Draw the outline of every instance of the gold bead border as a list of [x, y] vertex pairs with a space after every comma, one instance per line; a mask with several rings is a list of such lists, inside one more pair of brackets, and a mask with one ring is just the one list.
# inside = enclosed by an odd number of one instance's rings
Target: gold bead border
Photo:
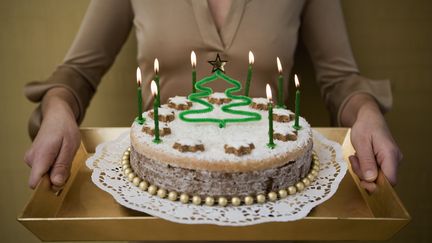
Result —
[[131, 168], [130, 163], [130, 146], [123, 154], [121, 165], [122, 170], [125, 177], [136, 186], [143, 191], [146, 191], [152, 195], [156, 195], [161, 198], [167, 198], [172, 201], [179, 201], [184, 204], [188, 203], [192, 203], [196, 205], [200, 205], [204, 204], [208, 206], [213, 206], [217, 205], [222, 206], [226, 206], [230, 204], [233, 206], [238, 206], [242, 204], [247, 205], [251, 205], [255, 203], [265, 203], [267, 200], [273, 202], [279, 199], [282, 199], [294, 194], [302, 191], [314, 181], [318, 175], [320, 168], [320, 164], [319, 159], [315, 151], [312, 152], [312, 165], [310, 171], [307, 176], [303, 178], [299, 181], [286, 189], [282, 189], [277, 192], [272, 191], [267, 194], [259, 194], [254, 197], [252, 196], [247, 196], [242, 199], [239, 197], [233, 197], [229, 199], [225, 197], [220, 197], [216, 198], [208, 196], [204, 200], [198, 195], [190, 196], [184, 193], [178, 193], [174, 191], [168, 191], [162, 188], [158, 188], [156, 185], [152, 185], [138, 177]]

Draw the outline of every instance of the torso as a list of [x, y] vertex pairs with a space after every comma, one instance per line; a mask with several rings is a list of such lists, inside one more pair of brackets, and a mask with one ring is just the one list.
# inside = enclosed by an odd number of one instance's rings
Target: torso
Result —
[[232, 0], [208, 0], [209, 10], [211, 11], [214, 21], [219, 32], [220, 32], [221, 29], [227, 16]]
[[[143, 75], [143, 87], [145, 108], [150, 108], [152, 98], [149, 87], [150, 82], [153, 78], [153, 64], [154, 58], [158, 58], [160, 63], [160, 75], [161, 99], [164, 103], [168, 97], [179, 95], [187, 96], [191, 91], [191, 73], [190, 54], [193, 49], [197, 56], [197, 80], [211, 73], [211, 67], [206, 61], [214, 59], [218, 52], [228, 62], [225, 68], [227, 74], [243, 83], [247, 75], [248, 59], [248, 53], [251, 49], [255, 56], [250, 94], [255, 97], [265, 97], [265, 86], [267, 82], [275, 89], [278, 74], [276, 64], [276, 57], [279, 56], [283, 65], [285, 78], [289, 77], [289, 72], [293, 64], [294, 53], [297, 43], [301, 12], [305, 1], [298, 0], [282, 1], [270, 5], [265, 1], [228, 0], [218, 1], [185, 0], [173, 1], [164, 0], [156, 1], [132, 0], [132, 5], [134, 12], [134, 23], [138, 44], [138, 59]], [[227, 86], [222, 82], [211, 86], [217, 91], [223, 91]], [[285, 91], [288, 85], [285, 81]]]

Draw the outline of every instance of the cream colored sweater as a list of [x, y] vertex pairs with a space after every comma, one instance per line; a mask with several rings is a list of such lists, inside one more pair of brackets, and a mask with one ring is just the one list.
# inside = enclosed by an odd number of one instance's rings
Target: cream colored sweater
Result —
[[[59, 86], [65, 87], [73, 93], [80, 109], [78, 122], [82, 121], [86, 109], [102, 77], [110, 67], [134, 26], [138, 47], [137, 59], [143, 74], [143, 87], [144, 107], [149, 108], [151, 103], [149, 84], [153, 76], [153, 60], [157, 57], [160, 63], [160, 72], [161, 98], [163, 102], [170, 96], [190, 94], [191, 88], [191, 73], [190, 54], [193, 49], [198, 56], [197, 73], [198, 78], [209, 75], [211, 68], [206, 62], [215, 58], [216, 52], [229, 61], [226, 67], [226, 73], [236, 79], [244, 81], [246, 77], [249, 49], [255, 54], [253, 80], [250, 91], [251, 96], [265, 96], [265, 84], [270, 83], [275, 89], [278, 74], [275, 61], [277, 56], [282, 60], [285, 77], [289, 77], [297, 44], [301, 36], [311, 56], [316, 73], [316, 79], [325, 102], [335, 121], [339, 123], [341, 110], [349, 97], [356, 93], [363, 92], [371, 94], [376, 99], [383, 110], [388, 110], [392, 103], [390, 84], [388, 80], [373, 80], [360, 76], [350, 48], [339, 0], [234, 0], [224, 22], [219, 32], [206, 0], [154, 0], [92, 0], [76, 38], [62, 63], [46, 81], [29, 83], [25, 88], [26, 96], [34, 102], [40, 102], [47, 90]], [[37, 133], [41, 120], [40, 108], [30, 118], [30, 133], [33, 137]], [[216, 89], [224, 90], [226, 83], [215, 84]], [[284, 89], [288, 88], [287, 78]]]

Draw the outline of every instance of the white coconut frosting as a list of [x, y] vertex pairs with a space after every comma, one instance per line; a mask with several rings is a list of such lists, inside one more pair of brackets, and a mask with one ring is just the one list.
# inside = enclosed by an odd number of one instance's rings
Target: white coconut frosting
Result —
[[[270, 149], [267, 145], [269, 141], [268, 131], [269, 127], [268, 115], [268, 111], [260, 110], [256, 110], [250, 107], [246, 106], [236, 108], [237, 110], [252, 111], [261, 114], [262, 119], [258, 121], [235, 123], [227, 123], [225, 128], [221, 128], [215, 123], [198, 123], [186, 122], [180, 119], [178, 115], [182, 111], [167, 109], [164, 104], [159, 111], [174, 112], [175, 117], [174, 121], [168, 123], [160, 122], [160, 127], [169, 127], [171, 130], [171, 134], [161, 137], [162, 142], [158, 144], [153, 142], [153, 136], [142, 132], [143, 125], [133, 122], [131, 129], [131, 140], [138, 146], [144, 146], [160, 153], [180, 158], [189, 158], [197, 161], [204, 160], [208, 163], [217, 163], [221, 161], [235, 163], [240, 163], [252, 160], [256, 161], [269, 159], [284, 155], [288, 153], [298, 151], [310, 145], [311, 141], [311, 128], [308, 122], [302, 118], [299, 120], [302, 127], [298, 132], [296, 141], [285, 141], [273, 140], [276, 145], [275, 149]], [[195, 144], [198, 138], [205, 147], [205, 151], [198, 153], [183, 153], [173, 148], [174, 143], [180, 141]], [[224, 146], [226, 144], [239, 146], [248, 144], [253, 143], [255, 147], [250, 154], [239, 156], [225, 153]], [[197, 114], [192, 117], [215, 117], [219, 118], [240, 117], [235, 115], [225, 113], [221, 110], [221, 106], [215, 106], [213, 111], [209, 113]], [[292, 132], [293, 121], [285, 123], [281, 123], [274, 121], [274, 127], [275, 131], [286, 133]], [[146, 118], [146, 126], [154, 127], [152, 119], [148, 116], [148, 112], [142, 113]], [[203, 107], [201, 104], [194, 103], [191, 109], [199, 109]], [[255, 102], [268, 101], [263, 98], [254, 98]], [[279, 112], [290, 114], [289, 110]]]

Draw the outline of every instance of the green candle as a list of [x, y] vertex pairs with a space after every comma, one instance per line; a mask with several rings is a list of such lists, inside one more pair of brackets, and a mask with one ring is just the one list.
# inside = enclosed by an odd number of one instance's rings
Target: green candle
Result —
[[137, 122], [142, 125], [145, 121], [145, 120], [142, 115], [142, 91], [141, 84], [142, 86], [141, 71], [139, 67], [138, 67], [136, 72], [138, 88], [137, 90], [138, 104], [138, 111]]
[[196, 87], [195, 89], [196, 79], [196, 55], [194, 51], [191, 52], [191, 57], [192, 73], [192, 93], [196, 93]]
[[269, 141], [267, 145], [269, 148], [273, 149], [277, 146], [276, 145], [273, 140], [273, 132], [274, 134], [273, 127], [273, 111], [272, 98], [271, 89], [269, 84], [266, 85], [266, 90], [268, 102], [268, 114], [269, 128], [268, 133], [269, 137]]
[[295, 106], [295, 122], [293, 126], [294, 129], [299, 130], [301, 129], [301, 127], [299, 123], [300, 111], [300, 92], [299, 88], [300, 84], [297, 75], [294, 76], [295, 81], [295, 85], [297, 89], [296, 91]]
[[246, 81], [245, 90], [245, 96], [249, 97], [250, 81], [251, 83], [252, 73], [252, 66], [254, 63], [254, 56], [252, 52], [250, 50], [249, 53], [249, 61], [248, 72]]
[[278, 56], [277, 59], [277, 65], [279, 74], [278, 81], [278, 98], [277, 107], [280, 108], [286, 108], [286, 106], [284, 104], [284, 98], [283, 83], [283, 79], [284, 79], [282, 74], [283, 72], [282, 66], [280, 60]]
[[158, 144], [162, 142], [162, 141], [160, 138], [159, 132], [159, 128], [158, 109], [160, 104], [159, 104], [157, 99], [158, 91], [156, 82], [153, 80], [151, 83], [151, 91], [154, 97], [153, 107], [154, 133], [154, 137], [153, 142]]
[[154, 74], [155, 72], [154, 80], [156, 84], [157, 90], [157, 97], [156, 95], [157, 102], [159, 105], [160, 108], [160, 93], [159, 76], [159, 62], [157, 58], [155, 58], [154, 63]]

